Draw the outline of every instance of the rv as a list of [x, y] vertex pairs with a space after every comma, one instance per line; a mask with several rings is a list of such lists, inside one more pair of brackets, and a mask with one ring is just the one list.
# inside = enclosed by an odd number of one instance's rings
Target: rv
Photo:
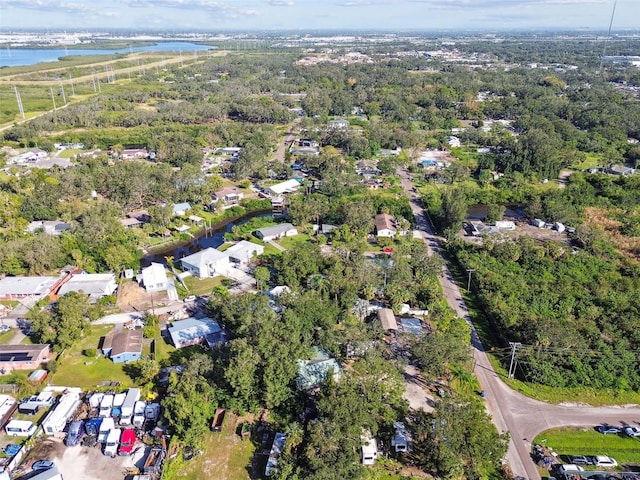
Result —
[[74, 415], [81, 402], [80, 399], [79, 394], [74, 392], [70, 392], [61, 396], [58, 403], [42, 422], [42, 426], [45, 434], [52, 435], [63, 432], [67, 423]]
[[137, 388], [130, 388], [127, 393], [125, 400], [121, 408], [121, 418], [119, 423], [122, 425], [127, 425], [131, 424], [134, 413], [134, 408], [140, 397], [140, 390]]
[[36, 425], [29, 421], [12, 420], [6, 425], [5, 429], [7, 436], [16, 436], [29, 437], [33, 435], [37, 429]]
[[15, 399], [7, 395], [0, 395], [0, 428], [5, 427], [6, 423], [10, 421], [13, 415], [18, 408], [18, 405]]
[[111, 410], [113, 405], [114, 395], [104, 395], [101, 401], [100, 405], [99, 416], [104, 418], [111, 416]]
[[375, 464], [375, 461], [378, 456], [377, 444], [375, 438], [372, 438], [370, 431], [365, 431], [361, 438], [362, 442], [362, 464], [366, 466], [373, 465]]
[[106, 443], [104, 449], [104, 455], [114, 457], [116, 456], [118, 450], [118, 446], [120, 441], [121, 431], [122, 430], [113, 428], [108, 434]]

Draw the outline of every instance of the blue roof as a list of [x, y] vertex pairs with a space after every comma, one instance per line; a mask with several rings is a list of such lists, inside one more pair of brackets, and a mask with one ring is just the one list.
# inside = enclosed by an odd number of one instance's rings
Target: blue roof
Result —
[[422, 324], [420, 319], [416, 318], [409, 318], [405, 317], [400, 319], [400, 322], [405, 332], [417, 335], [423, 334], [423, 329]]

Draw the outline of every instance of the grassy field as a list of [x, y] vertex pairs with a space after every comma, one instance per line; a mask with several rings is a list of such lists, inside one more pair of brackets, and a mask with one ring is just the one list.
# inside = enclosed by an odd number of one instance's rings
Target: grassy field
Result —
[[277, 239], [277, 243], [287, 250], [292, 248], [296, 245], [302, 244], [311, 241], [311, 237], [306, 234], [300, 234], [295, 236], [289, 237], [285, 237], [278, 240]]
[[119, 381], [122, 386], [132, 386], [132, 379], [125, 373], [124, 364], [115, 364], [109, 359], [104, 357], [90, 358], [83, 355], [82, 350], [91, 348], [97, 349], [100, 338], [108, 333], [113, 327], [109, 325], [91, 326], [90, 332], [87, 336], [62, 354], [58, 361], [57, 371], [50, 377], [50, 381], [56, 385], [81, 387], [85, 389], [95, 388], [101, 381]]
[[168, 464], [163, 477], [167, 480], [200, 480], [204, 478], [217, 478], [229, 480], [245, 480], [250, 478], [249, 471], [255, 448], [254, 443], [248, 440], [242, 441], [236, 433], [226, 429], [222, 433], [209, 433], [204, 440], [203, 454], [186, 463], [180, 456]]
[[604, 160], [604, 156], [600, 154], [585, 154], [585, 160], [581, 162], [572, 165], [572, 168], [580, 170], [585, 170], [590, 168], [594, 168], [603, 166], [605, 162]]
[[221, 284], [224, 277], [219, 277], [221, 276], [211, 278], [201, 279], [191, 276], [184, 278], [185, 283], [189, 289], [189, 295], [209, 294], [213, 288]]
[[627, 437], [622, 435], [603, 435], [592, 429], [560, 428], [547, 431], [537, 436], [534, 440], [533, 444], [542, 444], [552, 448], [566, 461], [568, 455], [605, 455], [613, 457], [619, 464], [628, 463], [640, 464], [640, 439]]

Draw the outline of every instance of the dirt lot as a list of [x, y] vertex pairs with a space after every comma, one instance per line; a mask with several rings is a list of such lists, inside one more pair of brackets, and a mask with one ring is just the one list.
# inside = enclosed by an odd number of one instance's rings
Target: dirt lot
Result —
[[118, 289], [117, 306], [124, 312], [129, 312], [146, 310], [151, 309], [153, 305], [157, 306], [170, 304], [166, 291], [152, 293], [147, 293], [146, 290], [133, 281], [127, 281], [120, 285]]
[[145, 458], [149, 448], [143, 448], [143, 443], [138, 443], [134, 449], [136, 453], [131, 456], [127, 456], [111, 458], [103, 455], [101, 449], [97, 447], [66, 447], [60, 439], [49, 437], [44, 440], [31, 451], [27, 460], [23, 462], [24, 468], [23, 473], [27, 473], [35, 460], [45, 459], [53, 461], [64, 478], [90, 480], [122, 480], [125, 476], [125, 469], [143, 466]]

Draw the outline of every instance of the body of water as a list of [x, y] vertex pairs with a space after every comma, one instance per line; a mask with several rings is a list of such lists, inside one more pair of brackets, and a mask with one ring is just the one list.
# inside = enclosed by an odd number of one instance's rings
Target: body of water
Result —
[[151, 253], [144, 255], [140, 262], [142, 267], [148, 266], [153, 262], [166, 263], [165, 256], [173, 256], [175, 260], [210, 247], [217, 248], [225, 242], [224, 238], [224, 234], [231, 231], [234, 226], [243, 224], [256, 217], [268, 217], [272, 215], [271, 210], [260, 210], [247, 213], [241, 216], [227, 219], [214, 226], [214, 228], [206, 232], [204, 230], [200, 232], [198, 236], [188, 240], [162, 248], [156, 249]]
[[60, 57], [69, 56], [99, 55], [120, 54], [136, 52], [153, 51], [165, 51], [191, 53], [204, 51], [217, 48], [213, 46], [196, 44], [184, 42], [163, 42], [152, 45], [126, 47], [118, 49], [73, 49], [69, 48], [37, 49], [13, 48], [5, 47], [0, 48], [0, 67], [33, 65], [39, 63], [57, 61]]

